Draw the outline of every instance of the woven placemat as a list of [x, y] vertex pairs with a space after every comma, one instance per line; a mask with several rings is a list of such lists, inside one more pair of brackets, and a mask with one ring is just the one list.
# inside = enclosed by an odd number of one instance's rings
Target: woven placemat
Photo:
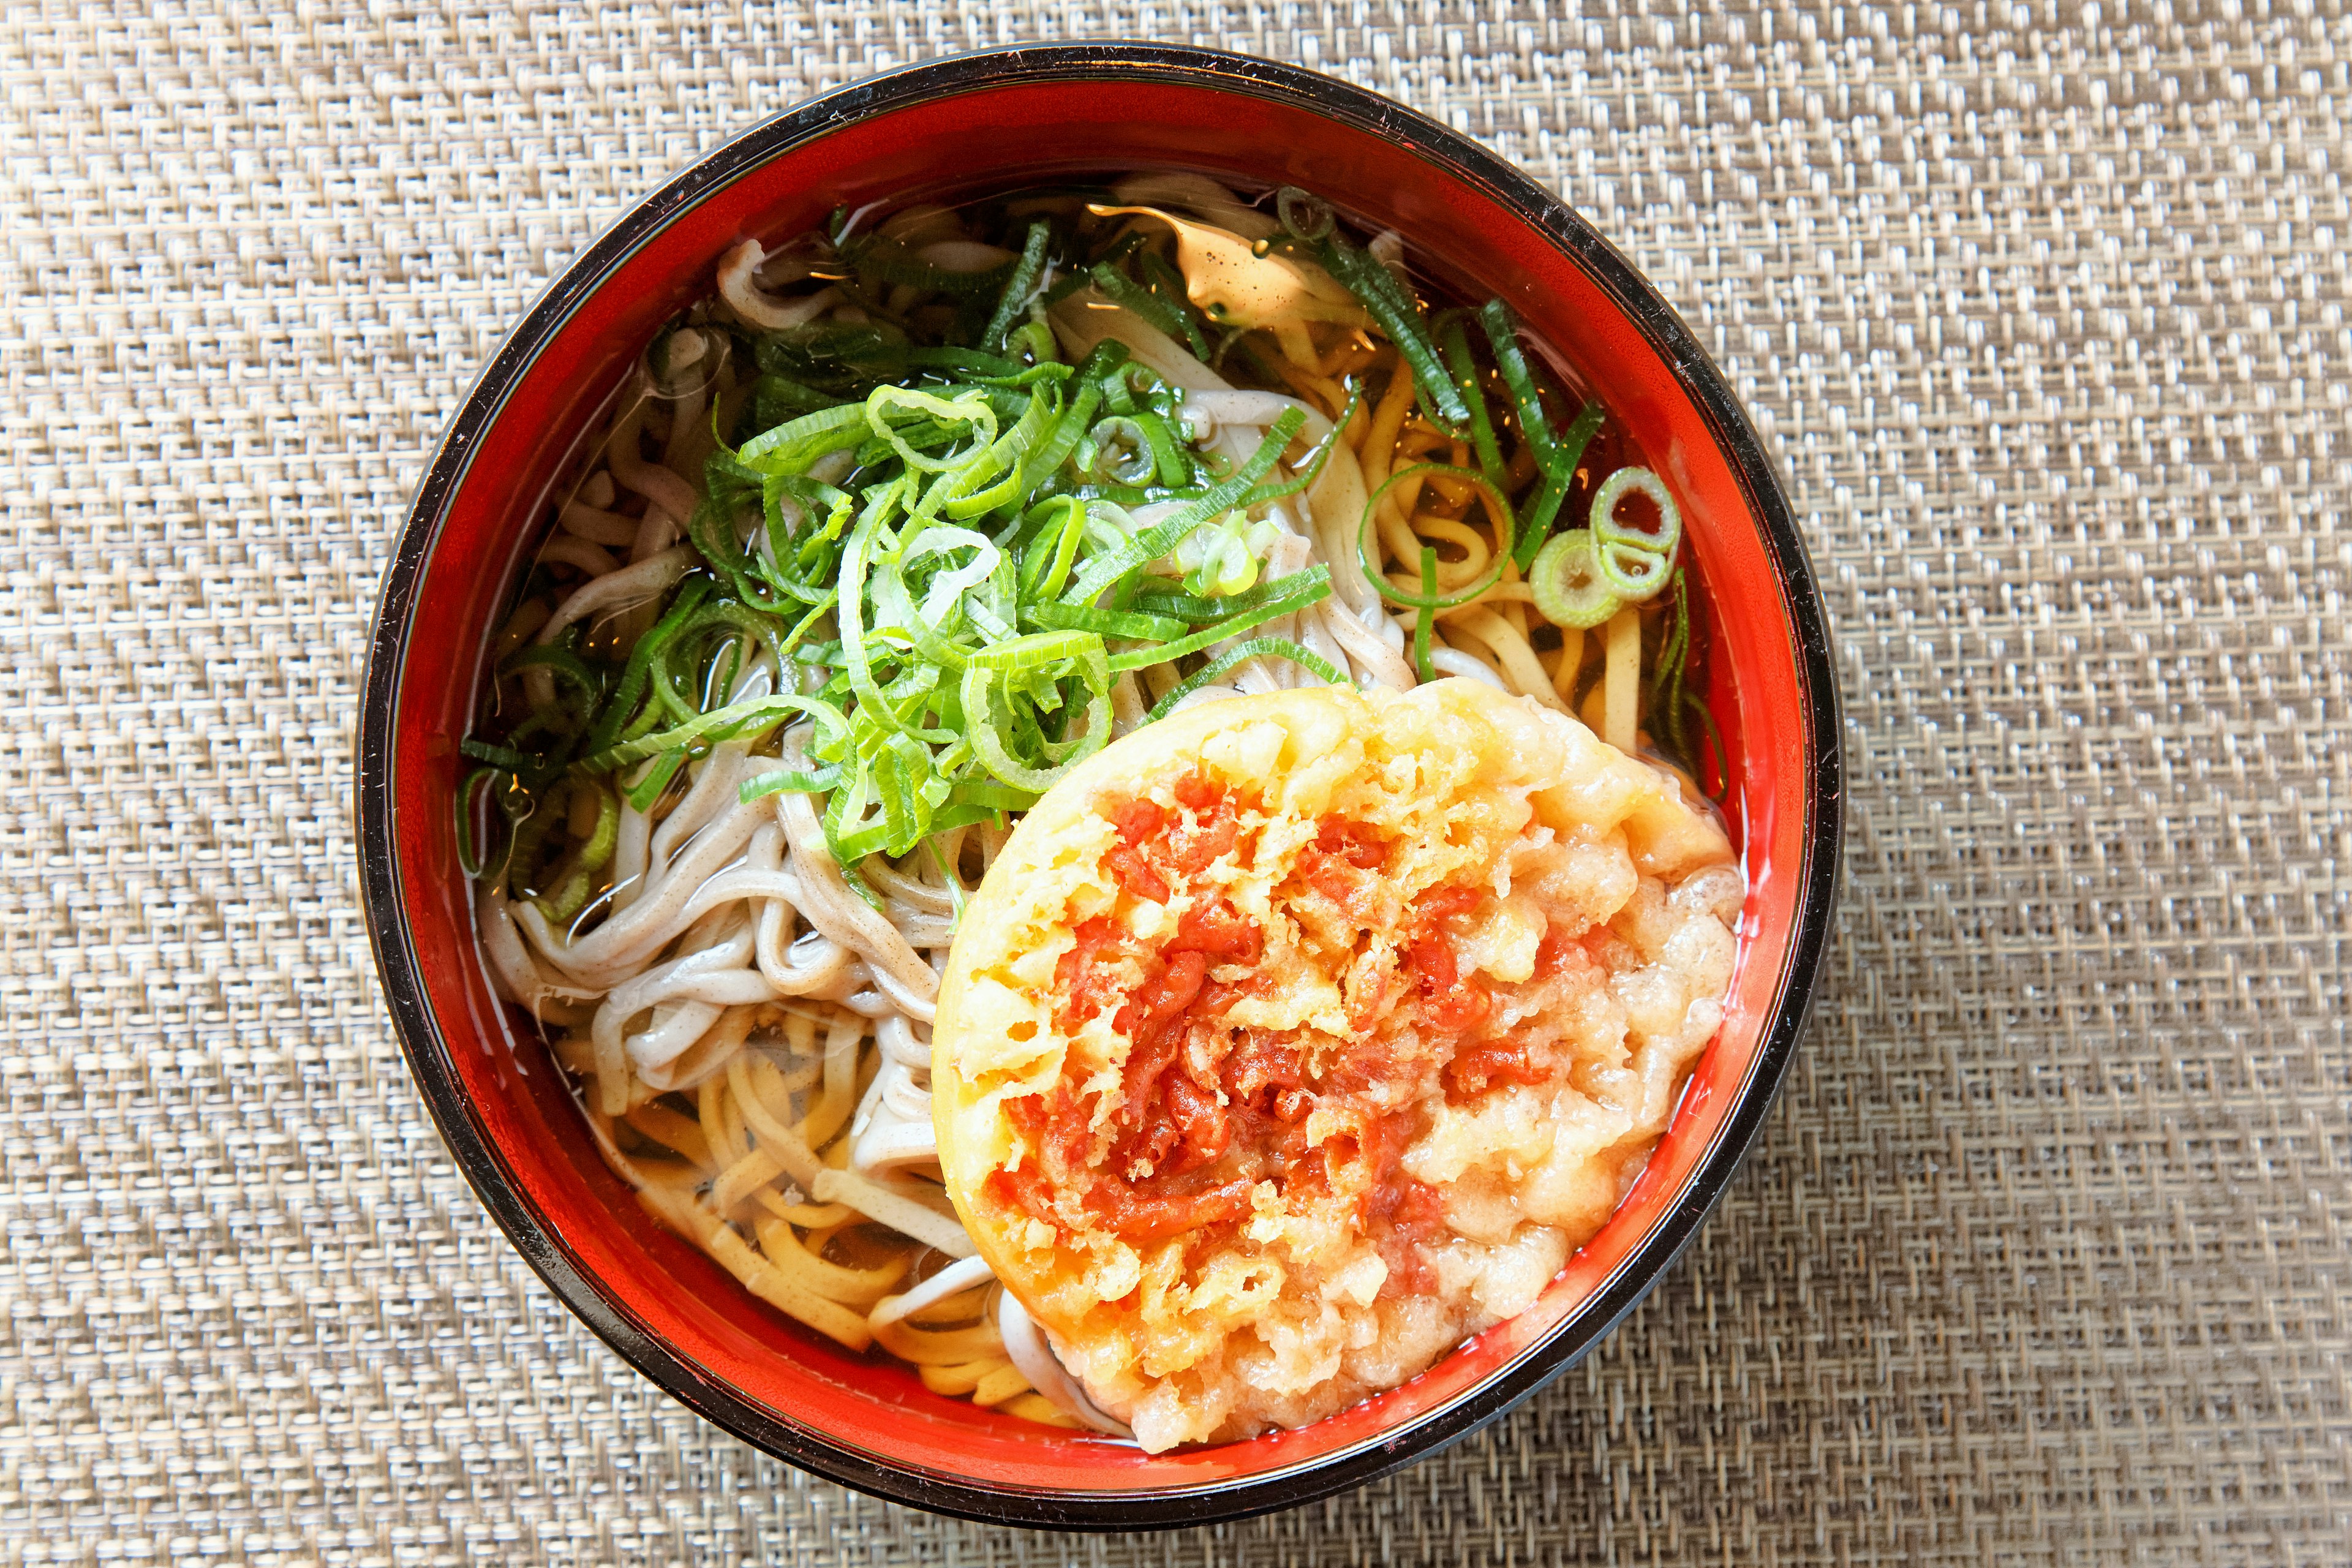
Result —
[[[2342, 1563], [2352, 1560], [2352, 1077], [2345, 1005], [2350, 772], [2351, 36], [2341, 0], [2108, 0], [2107, 5], [1236, 4], [638, 4], [599, 11], [394, 0], [105, 8], [49, 0], [0, 24], [0, 1555], [17, 1563]], [[1191, 1535], [1085, 1541], [964, 1526], [866, 1500], [767, 1461], [667, 1402], [567, 1317], [476, 1206], [418, 1105], [382, 1010], [355, 903], [349, 733], [377, 572], [425, 452], [474, 370], [547, 274], [635, 195], [733, 127], [877, 68], [951, 49], [1068, 32], [1211, 42], [1331, 69], [1470, 130], [1562, 190], [1666, 289], [1731, 376], [1783, 465], [1841, 636], [1853, 798], [1843, 912], [1810, 1037], [1765, 1141], [1695, 1249], [1597, 1354], [1511, 1419], [1399, 1477], [1306, 1511]]]

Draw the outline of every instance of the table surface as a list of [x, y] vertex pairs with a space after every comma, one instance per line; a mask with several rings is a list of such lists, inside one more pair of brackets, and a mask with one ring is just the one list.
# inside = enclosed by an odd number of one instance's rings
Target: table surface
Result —
[[[2352, 767], [2347, 280], [2352, 37], [2345, 0], [2112, 0], [2108, 5], [1224, 3], [632, 5], [594, 11], [388, 0], [83, 7], [18, 3], [0, 27], [0, 1561], [383, 1563], [2334, 1563], [2352, 1561], [2352, 1094], [2345, 1004]], [[419, 1106], [380, 1005], [354, 888], [351, 730], [376, 578], [425, 453], [475, 370], [546, 277], [634, 197], [733, 128], [887, 64], [1051, 34], [1190, 39], [1320, 66], [1467, 129], [1562, 191], [1665, 290], [1736, 384], [1781, 466], [1836, 624], [1852, 793], [1843, 903], [1810, 1032], [1763, 1142], [1694, 1248], [1597, 1353], [1511, 1418], [1408, 1472], [1308, 1510], [1194, 1534], [1084, 1541], [955, 1524], [854, 1496], [757, 1455], [667, 1401], [565, 1314], [476, 1205]]]

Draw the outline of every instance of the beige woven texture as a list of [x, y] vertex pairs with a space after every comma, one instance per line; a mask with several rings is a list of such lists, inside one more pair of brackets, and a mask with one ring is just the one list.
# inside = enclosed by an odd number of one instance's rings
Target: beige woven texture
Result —
[[[596, 11], [266, 0], [215, 8], [8, 6], [0, 31], [0, 1558], [12, 1563], [2343, 1563], [2352, 1560], [2352, 1074], [2345, 1013], [2352, 771], [2348, 390], [2352, 29], [2341, 0], [1919, 5], [1129, 4], [1081, 16], [1021, 4], [646, 5]], [[668, 1403], [567, 1316], [477, 1207], [420, 1108], [384, 1019], [355, 903], [350, 737], [376, 575], [429, 446], [487, 353], [548, 275], [630, 200], [729, 131], [877, 68], [951, 49], [1067, 32], [1212, 42], [1324, 68], [1451, 120], [1558, 186], [1666, 290], [1745, 396], [1787, 477], [1839, 634], [1853, 794], [1844, 900], [1811, 1029], [1764, 1141], [1695, 1248], [1610, 1342], [1524, 1410], [1442, 1457], [1328, 1505], [1208, 1532], [1090, 1541], [960, 1525], [853, 1496], [761, 1457]]]

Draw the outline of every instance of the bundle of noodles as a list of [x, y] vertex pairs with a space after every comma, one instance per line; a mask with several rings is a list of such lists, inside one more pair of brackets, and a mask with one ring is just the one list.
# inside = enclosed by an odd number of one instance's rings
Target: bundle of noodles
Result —
[[1574, 425], [1556, 434], [1523, 364], [1507, 402], [1463, 436], [1433, 418], [1431, 369], [1460, 332], [1393, 308], [1395, 240], [1286, 242], [1278, 221], [1199, 176], [1152, 174], [1119, 183], [1104, 204], [1047, 195], [971, 213], [911, 205], [866, 232], [839, 223], [771, 254], [748, 240], [719, 259], [715, 292], [657, 338], [571, 488], [496, 644], [497, 698], [459, 790], [459, 851], [477, 876], [477, 925], [499, 991], [550, 1027], [606, 1159], [663, 1222], [705, 1248], [760, 1299], [853, 1349], [877, 1345], [915, 1365], [929, 1387], [1038, 1421], [1125, 1430], [1090, 1400], [961, 1226], [943, 1188], [932, 1106], [930, 1032], [949, 949], [1012, 823], [1111, 738], [1219, 699], [1342, 683], [1401, 690], [1449, 672], [1585, 715], [1630, 751], [1643, 711], [1670, 740], [1695, 702], [1681, 683], [1692, 653], [1680, 595], [1612, 609], [1592, 638], [1537, 615], [1516, 514], [1549, 521], [1580, 479]]

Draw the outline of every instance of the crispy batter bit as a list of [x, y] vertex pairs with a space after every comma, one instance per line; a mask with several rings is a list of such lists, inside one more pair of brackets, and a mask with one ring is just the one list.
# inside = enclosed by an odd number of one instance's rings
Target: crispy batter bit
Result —
[[[1174, 782], [1175, 812], [1140, 796], [1098, 808], [1118, 837], [1105, 863], [1132, 899], [1181, 907], [1171, 935], [1157, 944], [1133, 937], [1110, 915], [1086, 921], [1057, 966], [1057, 1023], [1069, 1033], [1107, 1011], [1129, 1045], [1108, 1127], [1108, 1157], [1092, 1160], [1099, 1101], [1083, 1089], [1086, 1068], [1073, 1058], [1055, 1095], [1014, 1102], [1012, 1110], [1053, 1173], [1051, 1183], [1003, 1173], [1006, 1194], [1036, 1219], [1061, 1226], [1055, 1189], [1081, 1191], [1087, 1220], [1136, 1241], [1194, 1231], [1212, 1248], [1248, 1215], [1250, 1187], [1266, 1181], [1279, 1197], [1301, 1182], [1325, 1196], [1347, 1194], [1358, 1225], [1379, 1240], [1391, 1267], [1382, 1294], [1427, 1289], [1430, 1268], [1415, 1247], [1442, 1232], [1443, 1195], [1401, 1171], [1402, 1152], [1426, 1129], [1422, 1089], [1442, 1077], [1448, 1099], [1474, 1098], [1497, 1083], [1541, 1084], [1553, 1074], [1551, 1054], [1488, 1032], [1496, 1008], [1489, 986], [1461, 970], [1452, 929], [1487, 897], [1474, 886], [1432, 888], [1412, 904], [1407, 935], [1381, 971], [1362, 1027], [1402, 1005], [1412, 1011], [1429, 1047], [1400, 1056], [1393, 1035], [1312, 1067], [1313, 1044], [1302, 1030], [1267, 1031], [1234, 1024], [1233, 1005], [1265, 987], [1254, 973], [1213, 980], [1212, 971], [1256, 965], [1265, 947], [1259, 925], [1235, 910], [1209, 872], [1228, 853], [1251, 861], [1256, 837], [1239, 814], [1262, 809], [1195, 771]], [[1295, 876], [1363, 927], [1389, 847], [1375, 826], [1332, 814], [1319, 819], [1316, 839], [1298, 852]], [[1319, 1109], [1332, 1130], [1310, 1142], [1305, 1121]], [[1555, 927], [1546, 946], [1583, 953]]]

